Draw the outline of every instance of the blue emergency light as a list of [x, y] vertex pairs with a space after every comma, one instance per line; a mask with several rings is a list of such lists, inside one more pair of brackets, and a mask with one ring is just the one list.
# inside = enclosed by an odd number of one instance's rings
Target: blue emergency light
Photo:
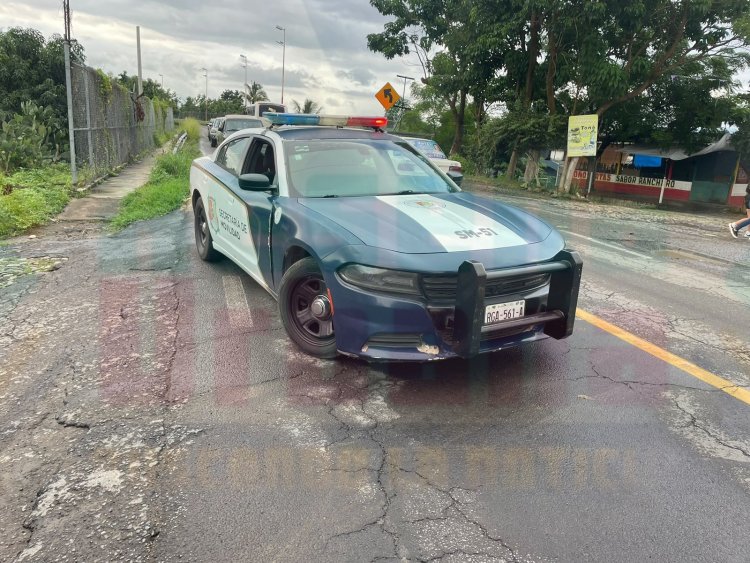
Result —
[[339, 126], [337, 127], [352, 126], [382, 128], [386, 126], [388, 121], [386, 117], [360, 117], [328, 115], [283, 113], [267, 112], [263, 115], [267, 119], [274, 125], [306, 125]]

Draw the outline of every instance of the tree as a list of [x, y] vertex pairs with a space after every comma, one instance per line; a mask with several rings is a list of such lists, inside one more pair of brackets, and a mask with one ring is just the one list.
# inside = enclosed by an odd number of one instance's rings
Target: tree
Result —
[[[728, 0], [720, 2], [649, 0], [587, 2], [578, 0], [561, 8], [561, 16], [556, 20], [559, 52], [554, 74], [560, 71], [560, 61], [569, 78], [564, 86], [564, 93], [570, 103], [566, 108], [569, 114], [594, 113], [601, 118], [614, 109], [645, 94], [665, 77], [673, 75], [700, 77], [707, 75], [706, 71], [722, 64], [734, 70], [748, 63], [748, 55], [739, 49], [748, 43], [747, 13], [750, 9], [749, 0]], [[578, 159], [571, 159], [564, 186], [567, 192]], [[592, 172], [596, 162], [591, 161]]]
[[267, 101], [268, 97], [265, 91], [261, 85], [254, 81], [250, 84], [246, 85], [246, 89], [245, 96], [249, 104], [253, 104], [257, 102], [263, 101]]
[[483, 92], [487, 83], [492, 77], [499, 63], [492, 63], [493, 58], [500, 52], [496, 49], [483, 48], [478, 39], [486, 36], [486, 21], [476, 6], [482, 3], [471, 0], [445, 0], [439, 3], [432, 0], [370, 0], [371, 4], [384, 16], [394, 16], [394, 20], [385, 24], [383, 32], [368, 35], [368, 49], [382, 53], [387, 59], [414, 54], [423, 68], [422, 82], [430, 91], [429, 95], [440, 97], [449, 109], [455, 124], [455, 131], [450, 150], [451, 154], [461, 152], [463, 144], [466, 110], [471, 92]]
[[730, 114], [729, 123], [735, 130], [732, 136], [732, 144], [739, 154], [744, 163], [750, 164], [750, 92], [736, 96], [734, 106]]
[[301, 106], [298, 101], [292, 99], [292, 104], [296, 113], [311, 114], [319, 114], [323, 108], [316, 102], [310, 99], [306, 98]]
[[[29, 100], [45, 108], [45, 127], [56, 134], [45, 136], [48, 147], [53, 153], [65, 152], [67, 144], [67, 110], [63, 42], [59, 35], [54, 35], [45, 41], [44, 36], [35, 29], [11, 28], [5, 31], [0, 31], [0, 112], [8, 115], [10, 120], [14, 114], [24, 114], [23, 104]], [[71, 58], [81, 64], [85, 61], [84, 50], [80, 44], [74, 42], [71, 46]]]

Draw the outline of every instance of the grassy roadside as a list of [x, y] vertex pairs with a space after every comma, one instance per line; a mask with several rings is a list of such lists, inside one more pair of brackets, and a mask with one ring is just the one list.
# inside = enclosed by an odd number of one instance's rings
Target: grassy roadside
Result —
[[189, 173], [192, 160], [200, 155], [198, 145], [201, 129], [199, 122], [193, 119], [186, 119], [181, 125], [181, 130], [187, 133], [188, 137], [181, 150], [174, 154], [169, 152], [158, 157], [149, 177], [148, 182], [123, 198], [118, 213], [112, 220], [110, 224], [113, 230], [120, 230], [135, 222], [161, 216], [179, 208], [189, 193]]
[[44, 224], [63, 210], [74, 193], [68, 164], [61, 163], [30, 170], [21, 170], [7, 176], [0, 173], [0, 238], [19, 234], [32, 227]]
[[[79, 168], [79, 181], [77, 185], [72, 184], [69, 165], [65, 163], [57, 163], [34, 169], [16, 171], [15, 173], [7, 175], [0, 172], [0, 239], [21, 234], [31, 228], [46, 224], [65, 209], [70, 200], [78, 195], [76, 188], [88, 185], [95, 180], [93, 173], [87, 167]], [[160, 133], [155, 136], [155, 142], [159, 147], [172, 137], [174, 133]]]

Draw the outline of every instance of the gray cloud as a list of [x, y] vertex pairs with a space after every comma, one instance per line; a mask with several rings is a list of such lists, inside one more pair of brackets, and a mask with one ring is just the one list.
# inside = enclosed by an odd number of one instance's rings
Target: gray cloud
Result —
[[353, 82], [364, 86], [373, 85], [376, 79], [375, 74], [366, 68], [357, 68], [347, 71], [342, 70], [337, 72], [337, 74], [340, 78], [345, 78]]
[[[329, 113], [353, 111], [381, 114], [381, 108], [373, 96], [384, 82], [396, 80], [395, 75], [415, 73], [405, 61], [390, 61], [366, 48], [366, 34], [381, 30], [386, 20], [365, 0], [285, 0], [278, 2], [263, 0], [226, 0], [208, 3], [203, 0], [74, 0], [73, 5], [73, 34], [85, 47], [89, 64], [115, 74], [125, 70], [135, 73], [135, 25], [141, 25], [144, 76], [160, 80], [159, 74], [164, 74], [164, 83], [181, 97], [203, 93], [205, 85], [200, 68], [207, 67], [209, 96], [216, 97], [223, 89], [241, 89], [245, 75], [238, 55], [245, 53], [249, 58], [248, 79], [261, 83], [274, 101], [281, 98], [281, 46], [277, 44], [283, 35], [274, 25], [286, 26], [286, 57], [285, 100], [310, 98], [323, 103]], [[62, 31], [62, 17], [59, 0], [6, 0], [0, 4], [0, 20], [3, 26], [21, 25], [39, 29], [46, 35]]]

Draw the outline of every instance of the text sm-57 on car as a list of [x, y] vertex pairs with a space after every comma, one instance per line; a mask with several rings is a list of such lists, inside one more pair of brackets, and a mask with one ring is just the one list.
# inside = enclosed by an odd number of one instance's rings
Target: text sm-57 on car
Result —
[[545, 338], [563, 338], [572, 334], [582, 267], [578, 253], [566, 249], [562, 236], [543, 221], [518, 208], [464, 192], [422, 154], [402, 139], [382, 131], [387, 119], [266, 113], [271, 127], [241, 130], [227, 139], [212, 156], [194, 160], [190, 178], [197, 250], [202, 259], [210, 261], [227, 255], [277, 300], [281, 319], [290, 338], [306, 353], [327, 358], [340, 354], [380, 360], [427, 360], [471, 356]]

